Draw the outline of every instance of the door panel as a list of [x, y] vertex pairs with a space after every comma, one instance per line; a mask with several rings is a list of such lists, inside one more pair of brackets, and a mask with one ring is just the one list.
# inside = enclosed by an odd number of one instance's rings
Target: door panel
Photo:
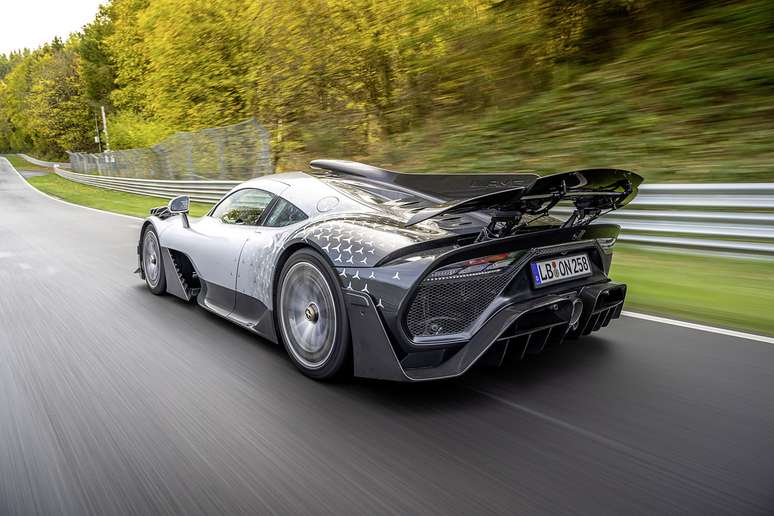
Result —
[[169, 246], [186, 253], [192, 261], [203, 284], [204, 299], [202, 300], [205, 305], [220, 312], [230, 313], [235, 309], [237, 276], [240, 254], [245, 243], [258, 229], [263, 213], [275, 197], [272, 193], [255, 188], [244, 188], [233, 192], [222, 200], [213, 210], [210, 216], [206, 216], [191, 222], [190, 228], [176, 231], [169, 240]]
[[237, 284], [237, 291], [260, 300], [268, 307], [272, 307], [272, 297], [271, 288], [276, 262], [283, 248], [284, 239], [289, 232], [288, 228], [274, 228], [262, 227], [251, 236], [244, 246], [240, 257]]
[[270, 211], [262, 222], [262, 226], [253, 233], [243, 247], [240, 258], [237, 283], [237, 291], [258, 300], [271, 310], [273, 303], [273, 287], [272, 283], [275, 276], [277, 261], [289, 236], [297, 231], [308, 217], [306, 213], [279, 196]]
[[221, 311], [229, 312], [233, 309], [235, 300], [236, 277], [240, 253], [249, 236], [256, 228], [248, 226], [225, 224], [221, 220], [206, 216], [196, 221], [192, 221], [189, 229], [179, 230], [166, 235], [168, 246], [185, 253], [192, 261], [199, 277], [210, 287], [206, 289], [206, 303]]

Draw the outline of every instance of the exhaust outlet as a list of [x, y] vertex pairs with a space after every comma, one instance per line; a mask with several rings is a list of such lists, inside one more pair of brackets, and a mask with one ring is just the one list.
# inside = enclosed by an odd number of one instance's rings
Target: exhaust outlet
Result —
[[573, 302], [573, 307], [570, 319], [569, 328], [573, 330], [577, 329], [578, 323], [581, 316], [583, 312], [583, 302], [580, 298], [576, 298]]

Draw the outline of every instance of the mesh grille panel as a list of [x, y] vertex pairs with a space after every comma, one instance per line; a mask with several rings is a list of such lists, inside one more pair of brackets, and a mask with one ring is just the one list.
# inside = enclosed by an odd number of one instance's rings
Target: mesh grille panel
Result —
[[426, 280], [420, 285], [407, 313], [406, 320], [408, 329], [414, 337], [449, 335], [465, 332], [506, 286], [518, 270], [513, 267], [506, 271], [451, 280]]

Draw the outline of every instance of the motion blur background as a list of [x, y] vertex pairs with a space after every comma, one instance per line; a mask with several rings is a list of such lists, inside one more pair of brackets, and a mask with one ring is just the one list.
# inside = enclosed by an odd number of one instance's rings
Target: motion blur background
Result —
[[774, 1], [724, 2], [676, 0], [311, 0], [302, 2], [211, 0], [112, 0], [78, 33], [35, 49], [0, 56], [0, 151], [28, 151], [38, 157], [66, 159], [65, 150], [94, 150], [94, 116], [101, 105], [106, 106], [112, 149], [152, 146], [173, 133], [235, 123], [254, 116], [271, 132], [273, 155], [279, 170], [304, 167], [310, 157], [342, 156], [409, 170], [555, 170], [604, 165], [635, 169], [651, 181], [766, 181], [774, 178]]
[[[106, 144], [100, 112], [105, 107], [110, 149], [144, 149], [167, 141], [186, 141], [182, 133], [254, 120], [265, 130], [271, 167], [278, 171], [305, 168], [310, 159], [324, 157], [354, 159], [406, 171], [535, 171], [542, 173], [589, 167], [618, 167], [637, 171], [650, 183], [741, 183], [774, 181], [774, 2], [763, 0], [733, 2], [674, 0], [354, 0], [262, 1], [207, 0], [112, 0], [79, 32], [36, 48], [0, 55], [0, 153], [27, 153], [50, 160], [68, 160], [67, 151], [97, 152], [96, 132]], [[623, 245], [614, 274], [631, 284], [630, 306], [647, 311], [773, 334], [771, 260], [736, 256], [683, 256]], [[233, 137], [222, 141], [238, 156], [253, 156]]]

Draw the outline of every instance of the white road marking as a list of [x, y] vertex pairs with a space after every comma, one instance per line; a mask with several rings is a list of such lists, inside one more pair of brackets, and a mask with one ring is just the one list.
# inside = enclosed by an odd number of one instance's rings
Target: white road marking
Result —
[[[498, 395], [463, 384], [468, 389], [480, 395], [501, 403], [515, 410], [534, 417], [546, 423], [552, 424], [602, 445], [608, 447], [616, 452], [626, 455], [630, 458], [657, 470], [669, 480], [676, 483], [689, 484], [696, 488], [703, 490], [711, 489], [706, 484], [683, 474], [674, 469], [675, 461], [669, 457], [658, 454], [634, 447], [616, 439], [608, 437], [558, 418], [509, 400]], [[736, 496], [732, 493], [720, 491], [727, 496]]]
[[709, 332], [744, 339], [762, 342], [770, 344], [774, 344], [774, 338], [765, 336], [726, 329], [698, 324], [645, 314], [623, 311], [622, 315], [629, 317], [636, 318], [659, 323], [683, 327], [690, 329]]
[[639, 451], [623, 443], [596, 433], [568, 422], [541, 412], [497, 395], [465, 384], [466, 388], [478, 394], [504, 404], [511, 408], [533, 416], [537, 418], [588, 438], [592, 440], [606, 445], [616, 450], [633, 455], [642, 455]]

